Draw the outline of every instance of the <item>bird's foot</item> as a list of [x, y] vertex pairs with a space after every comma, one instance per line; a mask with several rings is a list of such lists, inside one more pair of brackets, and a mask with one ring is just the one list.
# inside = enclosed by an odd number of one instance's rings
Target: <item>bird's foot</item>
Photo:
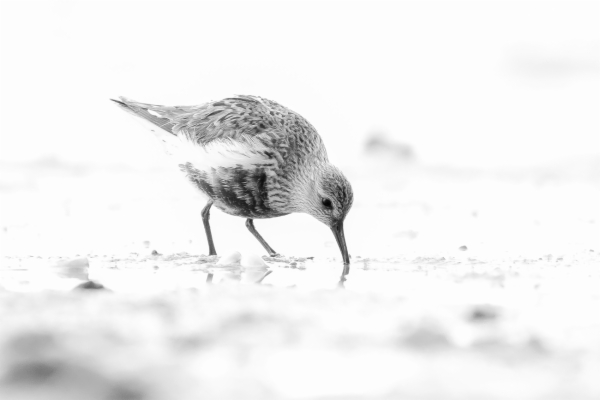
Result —
[[268, 261], [273, 261], [280, 262], [285, 260], [285, 257], [278, 253], [270, 253], [267, 255], [262, 256], [263, 260]]

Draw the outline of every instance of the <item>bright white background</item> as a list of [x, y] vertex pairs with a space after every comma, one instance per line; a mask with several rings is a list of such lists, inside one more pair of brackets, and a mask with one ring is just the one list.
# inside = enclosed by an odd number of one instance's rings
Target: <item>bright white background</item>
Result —
[[[176, 398], [372, 399], [376, 398], [599, 399], [600, 310], [600, 125], [600, 9], [597, 2], [310, 2], [235, 3], [175, 2], [38, 2], [2, 2], [1, 18], [0, 225], [0, 393], [1, 399], [43, 399]], [[278, 101], [305, 116], [322, 134], [332, 159], [347, 175], [354, 188], [354, 205], [344, 224], [352, 261], [345, 291], [311, 290], [336, 287], [341, 271], [340, 253], [328, 228], [306, 214], [256, 221], [257, 230], [285, 257], [315, 256], [314, 261], [269, 263], [268, 288], [220, 283], [255, 282], [249, 270], [198, 264], [207, 248], [197, 193], [161, 155], [153, 137], [107, 99], [121, 95], [158, 104], [196, 104], [238, 93], [259, 95]], [[245, 228], [243, 219], [214, 210], [210, 220], [218, 254], [265, 255], [264, 250]], [[82, 257], [89, 259], [89, 277], [115, 291], [108, 296], [57, 297], [46, 289], [70, 290], [74, 285], [60, 259]], [[400, 162], [384, 150], [364, 155], [364, 143], [376, 131], [415, 150], [417, 162]], [[206, 288], [204, 267], [215, 271], [214, 285]], [[14, 296], [12, 290], [41, 291], [39, 295]], [[23, 393], [3, 394], [13, 381]]]
[[17, 1], [1, 3], [1, 160], [22, 162], [51, 156], [69, 162], [147, 167], [163, 162], [144, 135], [108, 98], [123, 95], [141, 101], [162, 104], [196, 104], [234, 94], [254, 94], [273, 99], [304, 115], [321, 133], [335, 162], [350, 165], [371, 132], [378, 131], [412, 146], [423, 163], [479, 167], [518, 167], [557, 162], [599, 153], [599, 2], [504, 2], [251, 2], [163, 2]]

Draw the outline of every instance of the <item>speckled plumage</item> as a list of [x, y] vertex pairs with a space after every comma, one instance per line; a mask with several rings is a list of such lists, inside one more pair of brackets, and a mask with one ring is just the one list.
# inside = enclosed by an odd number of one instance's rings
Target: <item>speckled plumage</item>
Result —
[[[329, 163], [325, 147], [315, 128], [300, 115], [273, 101], [254, 96], [237, 96], [196, 106], [162, 106], [142, 103], [122, 98], [116, 102], [129, 112], [151, 123], [150, 128], [165, 145], [165, 150], [175, 157], [181, 170], [191, 182], [213, 202], [215, 206], [226, 213], [251, 219], [278, 217], [294, 212], [308, 212], [326, 224], [331, 225], [331, 220], [342, 221], [351, 206], [353, 197], [351, 187], [340, 171]], [[317, 204], [326, 194], [333, 205], [323, 213], [317, 208], [325, 206]], [[320, 190], [328, 193], [315, 193]]]

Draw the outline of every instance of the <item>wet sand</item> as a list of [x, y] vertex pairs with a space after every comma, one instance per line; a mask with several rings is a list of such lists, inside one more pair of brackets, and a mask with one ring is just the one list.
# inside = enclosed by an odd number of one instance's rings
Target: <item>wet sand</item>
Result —
[[[0, 273], [0, 398], [15, 399], [236, 399], [240, 398], [361, 399], [589, 399], [600, 396], [600, 312], [600, 188], [596, 164], [576, 164], [521, 172], [453, 170], [364, 160], [359, 163], [367, 169], [345, 168], [355, 190], [355, 204], [345, 226], [352, 261], [350, 273], [340, 286], [340, 255], [329, 229], [303, 215], [256, 222], [257, 229], [284, 258], [264, 257], [267, 267], [218, 265], [218, 257], [207, 257], [199, 212], [203, 204], [170, 172], [38, 166], [4, 168], [2, 187], [2, 262]], [[262, 249], [246, 229], [243, 220], [214, 212], [211, 219], [218, 253], [264, 254]], [[89, 278], [106, 289], [75, 289]]]

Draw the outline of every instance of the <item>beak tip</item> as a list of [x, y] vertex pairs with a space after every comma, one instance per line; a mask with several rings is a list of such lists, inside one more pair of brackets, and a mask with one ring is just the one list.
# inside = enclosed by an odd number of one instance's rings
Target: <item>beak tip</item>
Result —
[[348, 266], [350, 262], [350, 258], [349, 256], [343, 229], [343, 221], [340, 221], [335, 225], [331, 227], [331, 229], [335, 237], [339, 247], [342, 254], [343, 264]]

